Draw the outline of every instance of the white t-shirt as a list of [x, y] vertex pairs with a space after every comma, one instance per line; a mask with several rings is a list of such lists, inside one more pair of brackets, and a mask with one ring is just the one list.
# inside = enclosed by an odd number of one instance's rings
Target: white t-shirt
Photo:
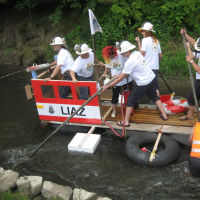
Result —
[[153, 69], [159, 70], [159, 53], [161, 53], [161, 48], [158, 40], [157, 39], [157, 44], [152, 38], [152, 37], [148, 36], [150, 37], [143, 38], [142, 41], [142, 45], [141, 50], [146, 52], [145, 56], [144, 57], [150, 68]]
[[122, 72], [130, 75], [135, 81], [138, 86], [143, 86], [148, 84], [154, 79], [155, 75], [148, 65], [141, 53], [138, 51], [134, 51], [129, 57], [129, 58], [125, 63], [125, 64], [124, 68]]
[[62, 47], [58, 54], [57, 59], [57, 65], [61, 65], [61, 72], [63, 75], [65, 71], [70, 70], [71, 70], [72, 66], [74, 62], [74, 60], [70, 53], [69, 52], [69, 51], [63, 48]]
[[[194, 55], [197, 60], [198, 58], [198, 64], [200, 67], [200, 53], [197, 53], [193, 52]], [[196, 74], [196, 79], [200, 80], [198, 79], [200, 79], [200, 75], [197, 71]]]
[[75, 61], [73, 65], [71, 70], [75, 72], [79, 76], [86, 77], [84, 78], [90, 77], [92, 76], [94, 68], [94, 53], [92, 52], [88, 52], [89, 54], [89, 58], [85, 59], [82, 59], [80, 55]]
[[[111, 69], [111, 73], [112, 77], [117, 74], [118, 75], [120, 75], [122, 71], [124, 68], [124, 64], [127, 59], [128, 58], [124, 58], [121, 54], [117, 54], [119, 55], [114, 58], [110, 60], [110, 64], [108, 64], [110, 65], [106, 64], [106, 67]], [[121, 86], [127, 84], [127, 79], [128, 77], [128, 82], [131, 82], [132, 80], [133, 79], [129, 76], [125, 78], [120, 82], [115, 85], [117, 86]]]

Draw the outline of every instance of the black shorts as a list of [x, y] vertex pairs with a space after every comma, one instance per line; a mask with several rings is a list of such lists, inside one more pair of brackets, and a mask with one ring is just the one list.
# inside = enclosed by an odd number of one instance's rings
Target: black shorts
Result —
[[159, 90], [158, 79], [158, 72], [159, 70], [152, 69], [152, 70], [154, 73], [156, 77], [155, 76], [156, 82], [156, 90]]
[[154, 78], [149, 84], [142, 86], [135, 85], [130, 94], [128, 98], [128, 100], [126, 106], [130, 107], [134, 107], [136, 102], [144, 95], [142, 94], [146, 94], [153, 102], [155, 102], [160, 99], [157, 95], [156, 88], [156, 79]]
[[193, 176], [194, 178], [198, 178], [200, 174], [200, 158], [194, 157], [189, 156], [189, 160], [188, 158], [189, 162], [189, 170]]
[[[197, 101], [200, 100], [200, 80], [195, 80], [194, 87], [197, 99]], [[193, 95], [193, 91], [191, 91], [188, 98], [188, 104], [191, 106], [195, 106], [195, 103]]]
[[[119, 95], [121, 90], [121, 87], [126, 88], [127, 88], [127, 84], [126, 84], [122, 86], [117, 86], [113, 87], [112, 92], [113, 90], [113, 94], [111, 103], [113, 104], [117, 104], [118, 102]], [[130, 90], [132, 90], [133, 86], [134, 86], [132, 81], [131, 80], [128, 84]]]

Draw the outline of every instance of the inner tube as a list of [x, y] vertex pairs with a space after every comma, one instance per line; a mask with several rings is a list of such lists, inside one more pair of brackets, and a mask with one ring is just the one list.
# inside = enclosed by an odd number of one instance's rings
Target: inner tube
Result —
[[178, 158], [180, 152], [180, 148], [177, 142], [172, 138], [166, 135], [162, 135], [158, 146], [162, 145], [165, 148], [161, 151], [159, 151], [155, 154], [157, 155], [152, 162], [152, 163], [149, 162], [150, 154], [149, 152], [142, 151], [141, 148], [147, 144], [150, 143], [154, 144], [157, 138], [158, 134], [154, 132], [136, 132], [128, 139], [126, 143], [125, 148], [126, 153], [130, 159], [137, 163], [143, 164], [146, 165], [159, 166], [163, 166], [168, 164], [172, 162], [176, 159]]
[[188, 110], [189, 106], [187, 100], [183, 99], [184, 100], [180, 99], [175, 99], [177, 100], [172, 100], [164, 102], [163, 105], [164, 109], [166, 113], [167, 114], [171, 114], [180, 113], [185, 111]]

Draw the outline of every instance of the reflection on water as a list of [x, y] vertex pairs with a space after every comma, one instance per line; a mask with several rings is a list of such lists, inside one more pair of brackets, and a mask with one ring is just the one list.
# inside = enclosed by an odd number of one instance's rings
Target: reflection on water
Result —
[[[186, 148], [182, 149], [179, 159], [168, 166], [160, 167], [144, 166], [133, 162], [125, 155], [125, 145], [126, 141], [117, 137], [106, 134], [102, 134], [102, 139], [96, 151], [92, 154], [68, 151], [67, 146], [76, 134], [60, 132], [56, 134], [35, 154], [30, 159], [26, 158], [53, 132], [48, 126], [41, 130], [35, 128], [39, 123], [35, 103], [33, 99], [27, 101], [25, 93], [24, 86], [30, 83], [31, 74], [26, 72], [20, 67], [16, 67], [16, 71], [22, 71], [19, 73], [15, 73], [11, 76], [0, 79], [0, 91], [1, 95], [0, 102], [1, 119], [0, 128], [1, 132], [0, 137], [0, 167], [6, 169], [10, 169], [16, 164], [15, 170], [22, 176], [27, 175], [36, 175], [43, 176], [45, 181], [51, 181], [63, 185], [71, 186], [73, 188], [78, 187], [116, 200], [133, 199], [200, 199], [200, 184], [199, 179], [194, 179], [188, 176], [187, 160], [189, 155], [190, 149]], [[191, 88], [190, 83], [187, 84], [179, 82], [169, 82], [170, 89], [176, 92], [176, 95], [187, 97]], [[4, 74], [8, 74], [13, 71], [13, 67], [1, 67], [0, 78]], [[169, 94], [168, 90], [160, 78], [160, 86], [161, 94]], [[140, 102], [149, 102], [148, 97], [143, 97]], [[105, 131], [97, 129], [93, 133], [104, 133]]]

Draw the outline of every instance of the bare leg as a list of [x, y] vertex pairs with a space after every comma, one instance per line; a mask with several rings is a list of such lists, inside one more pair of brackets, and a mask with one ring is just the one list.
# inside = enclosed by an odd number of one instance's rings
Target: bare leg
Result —
[[128, 125], [129, 124], [129, 120], [133, 107], [126, 107], [125, 121], [125, 125]]
[[116, 108], [117, 104], [112, 104], [113, 110], [112, 115], [111, 113], [111, 117], [115, 117], [116, 113]]
[[158, 100], [155, 102], [158, 108], [161, 113], [163, 118], [166, 119], [168, 119], [166, 114], [164, 110], [162, 102], [159, 100]]
[[156, 90], [158, 98], [159, 96], [160, 98], [160, 94], [159, 90]]

